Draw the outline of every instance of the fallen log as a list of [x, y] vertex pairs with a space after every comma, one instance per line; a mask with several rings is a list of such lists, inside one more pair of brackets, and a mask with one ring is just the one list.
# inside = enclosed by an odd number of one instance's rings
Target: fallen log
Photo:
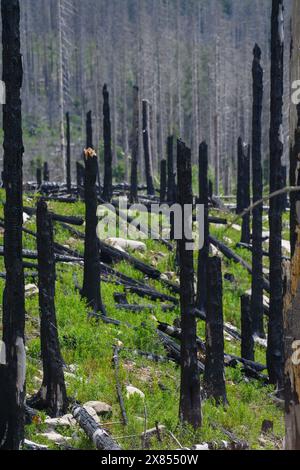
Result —
[[116, 450], [120, 452], [121, 448], [105, 430], [98, 425], [89, 413], [82, 407], [78, 405], [75, 405], [72, 410], [72, 414], [74, 418], [87, 435], [93, 442], [97, 450], [107, 450], [111, 451]]
[[124, 351], [126, 351], [131, 353], [131, 354], [143, 357], [148, 360], [159, 363], [161, 362], [164, 363], [169, 361], [173, 362], [173, 359], [168, 357], [163, 356], [138, 350], [134, 350], [126, 348], [121, 348], [123, 349], [119, 352]]
[[160, 300], [175, 303], [173, 304], [178, 304], [178, 299], [174, 297], [159, 292], [152, 289], [144, 288], [133, 286], [127, 286], [129, 287], [125, 287], [125, 290], [129, 291], [143, 297], [149, 298], [153, 300]]
[[[67, 256], [56, 254], [55, 255], [55, 261], [57, 262], [72, 263], [76, 263], [81, 262], [84, 260], [83, 259], [76, 257]], [[36, 251], [28, 250], [24, 250], [26, 249], [22, 250], [22, 257], [26, 259], [30, 259], [35, 260], [37, 259], [37, 253]], [[0, 246], [0, 256], [4, 256], [4, 250], [3, 246]]]
[[[157, 332], [160, 339], [169, 355], [176, 363], [180, 365], [181, 361], [181, 358], [180, 347], [176, 342], [171, 339], [164, 333], [158, 329], [157, 328]], [[198, 365], [199, 373], [203, 373], [204, 371], [204, 366], [202, 362], [198, 360], [197, 363]]]
[[[51, 216], [52, 216], [52, 220], [59, 222], [69, 223], [69, 224], [78, 226], [82, 226], [84, 223], [84, 219], [80, 217], [72, 216], [66, 216], [50, 212]], [[23, 210], [26, 213], [31, 216], [36, 214], [36, 208], [26, 207], [24, 207]]]
[[221, 443], [215, 442], [217, 441], [213, 441], [211, 442], [205, 443], [193, 446], [191, 450], [201, 451], [210, 450], [241, 450], [247, 450], [249, 447], [248, 443], [241, 441], [241, 443], [233, 442], [222, 441]]
[[[133, 313], [137, 313], [149, 310], [149, 311], [153, 311], [158, 308], [158, 306], [149, 304], [149, 305], [129, 304], [124, 304], [120, 303], [122, 304], [115, 304], [115, 308], [118, 310], [124, 310], [129, 311]], [[160, 305], [159, 308], [164, 312], [171, 311], [175, 308], [174, 307], [173, 305]]]

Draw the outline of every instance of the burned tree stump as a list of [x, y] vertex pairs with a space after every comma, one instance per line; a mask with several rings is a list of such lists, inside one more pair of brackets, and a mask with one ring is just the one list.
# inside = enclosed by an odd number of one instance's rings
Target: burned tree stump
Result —
[[206, 289], [207, 283], [207, 265], [209, 254], [209, 221], [208, 214], [209, 216], [208, 201], [209, 193], [208, 182], [208, 149], [207, 145], [204, 141], [199, 148], [199, 204], [204, 205], [204, 246], [200, 251], [199, 249], [198, 262], [197, 296], [197, 300], [196, 303], [199, 310], [206, 311], [206, 299], [207, 293]]
[[91, 148], [87, 148], [84, 153], [85, 163], [85, 209], [86, 217], [84, 251], [84, 275], [82, 293], [82, 297], [86, 299], [90, 307], [93, 308], [94, 312], [101, 312], [105, 315], [105, 310], [102, 303], [101, 292], [101, 271], [100, 266], [99, 243], [96, 232], [97, 222], [97, 200], [96, 181], [98, 168], [96, 152]]
[[63, 368], [63, 361], [60, 350], [56, 317], [55, 304], [55, 284], [56, 276], [52, 217], [48, 211], [46, 202], [40, 200], [37, 205], [37, 237], [38, 267], [39, 279], [38, 283], [39, 291], [39, 303], [41, 327], [40, 333], [41, 343], [41, 353], [43, 365], [43, 380], [41, 388], [37, 395], [27, 402], [34, 408], [47, 411], [51, 417], [56, 417], [65, 414], [68, 404]]
[[147, 190], [147, 194], [152, 196], [155, 195], [155, 191], [153, 183], [152, 155], [151, 149], [150, 126], [150, 103], [146, 100], [142, 100], [142, 122], [143, 142], [144, 152], [145, 166], [146, 176]]
[[22, 136], [22, 122], [20, 92], [22, 84], [23, 71], [20, 50], [20, 6], [18, 0], [2, 0], [1, 4], [2, 22], [3, 66], [3, 80], [6, 86], [6, 103], [3, 108], [4, 152], [4, 163], [3, 180], [6, 193], [6, 202], [4, 208], [5, 229], [4, 244], [4, 258], [6, 273], [6, 279], [3, 300], [3, 347], [5, 351], [6, 365], [0, 365], [0, 449], [7, 450], [19, 450], [20, 445], [24, 438], [24, 411], [25, 389], [26, 355], [24, 341], [25, 313], [24, 290], [24, 274], [22, 262], [22, 225], [23, 221], [22, 180], [22, 159], [24, 150]]
[[[245, 145], [240, 137], [238, 140], [238, 171], [237, 194], [237, 214], [241, 214], [244, 210], [250, 206], [250, 151], [249, 146]], [[242, 229], [241, 242], [246, 243], [250, 243], [250, 215], [248, 212], [243, 218], [242, 225]]]
[[161, 162], [160, 169], [160, 203], [164, 203], [166, 201], [167, 187], [167, 162], [166, 160], [162, 160]]
[[241, 345], [241, 356], [242, 358], [250, 361], [254, 361], [254, 347], [253, 330], [251, 310], [251, 306], [250, 299], [249, 295], [243, 295], [241, 298], [241, 334], [242, 338]]
[[134, 203], [138, 202], [138, 171], [139, 149], [139, 124], [140, 120], [139, 101], [139, 88], [135, 86], [133, 89], [133, 120], [132, 139], [131, 162], [131, 177], [130, 198], [130, 202]]
[[[197, 349], [196, 319], [194, 309], [194, 276], [193, 253], [186, 245], [192, 240], [187, 240], [186, 233], [183, 228], [191, 221], [186, 221], [184, 215], [182, 222], [183, 236], [178, 242], [180, 261], [180, 282], [181, 334], [181, 376], [180, 399], [180, 406], [179, 413], [181, 422], [185, 422], [193, 426], [195, 429], [201, 426], [202, 419], [201, 413], [200, 383], [198, 366]], [[193, 203], [192, 184], [191, 152], [182, 141], [178, 141], [177, 161], [178, 183], [178, 192], [177, 201], [181, 206], [184, 213], [184, 205]]]
[[109, 94], [106, 83], [103, 88], [103, 129], [104, 151], [104, 181], [102, 197], [106, 202], [110, 202], [112, 197], [113, 192], [112, 183], [112, 157], [111, 134], [111, 122], [110, 115]]
[[71, 150], [70, 129], [70, 118], [69, 113], [66, 113], [66, 137], [67, 141], [66, 152], [66, 175], [67, 191], [70, 192], [71, 190]]
[[[282, 388], [283, 384], [283, 370], [284, 358], [283, 335], [283, 304], [282, 259], [282, 201], [280, 197], [270, 199], [270, 210], [269, 214], [270, 234], [269, 250], [270, 256], [270, 306], [268, 334], [267, 363], [270, 381], [270, 383]], [[270, 136], [270, 193], [280, 190], [283, 186], [282, 181], [282, 165], [281, 161], [283, 153], [283, 78], [283, 63], [284, 37], [283, 0], [273, 0], [272, 5], [271, 48], [271, 113]]]
[[208, 259], [207, 278], [207, 302], [206, 325], [206, 357], [204, 377], [204, 387], [208, 398], [213, 398], [217, 404], [227, 404], [224, 368], [224, 336], [223, 332], [224, 326], [223, 320], [222, 279], [221, 259], [217, 257]]
[[[252, 166], [253, 180], [252, 184], [253, 190], [253, 204], [261, 200], [263, 196], [263, 183], [262, 160], [261, 150], [262, 134], [262, 120], [263, 86], [263, 70], [260, 63], [261, 57], [261, 51], [256, 43], [253, 51], [254, 55], [252, 70], [253, 82], [253, 102], [252, 125]], [[264, 332], [263, 317], [263, 257], [262, 236], [263, 222], [262, 224], [263, 208], [261, 204], [253, 209], [252, 238], [252, 284], [251, 307], [251, 313], [253, 325], [253, 333], [261, 337], [265, 336]]]

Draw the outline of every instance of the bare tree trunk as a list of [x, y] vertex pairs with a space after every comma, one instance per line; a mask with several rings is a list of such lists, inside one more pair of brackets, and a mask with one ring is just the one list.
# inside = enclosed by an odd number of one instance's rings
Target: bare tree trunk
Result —
[[63, 36], [62, 38], [63, 33], [62, 28], [63, 28], [62, 21], [62, 0], [58, 0], [58, 37], [59, 41], [58, 72], [59, 97], [60, 128], [60, 143], [61, 149], [62, 167], [62, 171], [63, 181], [65, 181], [66, 168], [65, 153], [65, 140], [64, 117], [64, 83], [63, 60]]
[[66, 135], [67, 141], [66, 160], [66, 175], [67, 181], [66, 179], [67, 185], [67, 191], [70, 192], [71, 190], [71, 150], [70, 131], [70, 117], [69, 113], [66, 113], [66, 120], [67, 126]]
[[[184, 234], [178, 242], [180, 261], [180, 283], [181, 287], [180, 292], [181, 320], [181, 378], [180, 401], [180, 408], [179, 413], [181, 421], [192, 425], [195, 429], [201, 426], [201, 409], [200, 386], [197, 353], [197, 344], [196, 321], [194, 310], [194, 280], [193, 251], [187, 250], [186, 245], [188, 241]], [[184, 205], [193, 203], [192, 186], [191, 152], [182, 141], [178, 141], [177, 161], [178, 183], [178, 202], [181, 206], [184, 213]], [[182, 228], [184, 233], [184, 224], [186, 217], [184, 216], [182, 222]]]
[[3, 339], [6, 355], [6, 365], [0, 365], [0, 448], [8, 450], [18, 450], [24, 437], [24, 410], [25, 390], [26, 356], [24, 341], [25, 315], [24, 286], [24, 275], [22, 261], [22, 227], [23, 219], [22, 182], [22, 159], [24, 150], [22, 136], [22, 122], [20, 92], [23, 74], [20, 50], [20, 8], [18, 0], [1, 0], [2, 24], [3, 64], [3, 80], [6, 86], [6, 104], [3, 109], [4, 149], [4, 169], [3, 176], [6, 193], [6, 201], [4, 209], [5, 226], [4, 247], [4, 257], [6, 273], [6, 281], [3, 300]]
[[162, 160], [161, 162], [160, 175], [160, 202], [163, 203], [166, 201], [167, 187], [167, 164], [166, 160]]
[[131, 178], [130, 201], [132, 203], [138, 202], [138, 172], [139, 150], [139, 127], [140, 117], [139, 108], [140, 110], [139, 101], [139, 88], [135, 86], [133, 89], [133, 119], [132, 140], [131, 145], [132, 149], [131, 154]]
[[103, 90], [103, 128], [104, 150], [104, 185], [102, 198], [107, 202], [110, 202], [112, 197], [113, 190], [112, 185], [112, 159], [111, 136], [111, 124], [110, 115], [109, 98], [109, 94], [107, 89], [107, 85], [104, 85]]
[[143, 137], [143, 141], [145, 164], [147, 191], [148, 195], [155, 195], [155, 192], [153, 182], [152, 156], [151, 148], [150, 127], [150, 105], [147, 100], [143, 100], [142, 105], [143, 129], [142, 127]]
[[[281, 389], [283, 385], [283, 367], [284, 363], [283, 332], [283, 296], [282, 267], [281, 263], [282, 253], [281, 243], [282, 237], [282, 199], [277, 197], [270, 200], [270, 211], [269, 215], [270, 231], [270, 243], [269, 247], [270, 259], [270, 303], [267, 356], [267, 361], [270, 383], [277, 385]], [[271, 50], [271, 114], [270, 137], [270, 194], [282, 188], [282, 180], [281, 161], [283, 153], [283, 130], [282, 126], [283, 120], [282, 114], [283, 100], [283, 61], [284, 37], [283, 0], [273, 0], [272, 7]]]

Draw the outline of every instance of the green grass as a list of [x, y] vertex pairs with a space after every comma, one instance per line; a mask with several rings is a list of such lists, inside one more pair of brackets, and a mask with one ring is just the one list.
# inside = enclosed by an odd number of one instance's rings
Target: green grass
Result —
[[[145, 427], [144, 419], [145, 413], [143, 401], [136, 396], [130, 399], [125, 398], [125, 404], [130, 424], [125, 428], [120, 422], [121, 416], [116, 392], [115, 375], [112, 365], [113, 345], [120, 341], [129, 350], [139, 349], [165, 355], [165, 351], [156, 334], [156, 319], [172, 324], [180, 312], [177, 306], [172, 312], [162, 313], [158, 301], [153, 312], [133, 313], [116, 309], [113, 294], [124, 289], [109, 282], [102, 283], [102, 292], [108, 316], [130, 324], [134, 327], [108, 325], [102, 322], [88, 319], [88, 308], [74, 287], [73, 272], [82, 284], [82, 267], [57, 264], [56, 306], [60, 343], [66, 366], [67, 389], [69, 397], [83, 403], [90, 400], [102, 400], [113, 406], [113, 414], [109, 421], [108, 428], [124, 449], [141, 449], [141, 434]], [[147, 428], [153, 427], [158, 422], [165, 425], [176, 437], [182, 445], [188, 447], [206, 441], [220, 441], [227, 438], [222, 432], [222, 427], [233, 432], [238, 437], [247, 441], [252, 449], [275, 449], [280, 443], [284, 432], [283, 413], [273, 403], [270, 397], [273, 388], [263, 386], [257, 381], [247, 380], [239, 369], [226, 369], [228, 404], [226, 408], [216, 406], [210, 401], [203, 402], [203, 426], [196, 434], [194, 430], [178, 425], [178, 414], [180, 383], [180, 369], [173, 363], [154, 363], [125, 350], [120, 353], [120, 379], [126, 396], [125, 385], [132, 384], [145, 393], [145, 405], [147, 413]], [[38, 390], [41, 373], [38, 297], [26, 298], [27, 377], [27, 393], [31, 395]], [[235, 278], [235, 283], [223, 282], [224, 319], [240, 328], [240, 295], [251, 287], [251, 278], [243, 268], [223, 258], [223, 273], [232, 273]], [[133, 255], [163, 271], [174, 272], [174, 281], [177, 275], [174, 268], [174, 251], [170, 252], [158, 242], [146, 240], [147, 253]], [[83, 252], [83, 242], [75, 238], [55, 223], [55, 241]], [[83, 203], [67, 204], [50, 202], [48, 207], [55, 212], [68, 215], [85, 216]], [[93, 447], [81, 430], [59, 430], [72, 439], [69, 444], [75, 448], [88, 449]], [[41, 414], [41, 422], [26, 427], [26, 436], [36, 442], [48, 443], [39, 433], [45, 431], [45, 415]], [[212, 233], [222, 240], [224, 236], [231, 240], [230, 246], [234, 248], [241, 234], [232, 228], [228, 230], [212, 225]], [[151, 442], [152, 449], [176, 449], [179, 445], [168, 435], [161, 444], [155, 438]], [[144, 281], [144, 276], [128, 264], [121, 262], [114, 267], [129, 276]], [[264, 419], [274, 421], [274, 433], [261, 440], [261, 426]], [[226, 352], [240, 355], [240, 344], [233, 340], [225, 343]], [[27, 234], [24, 238], [24, 248], [36, 249], [35, 240]], [[161, 291], [171, 294], [159, 281], [146, 281]], [[265, 363], [265, 351], [258, 347], [256, 353], [256, 360]], [[128, 301], [143, 304], [146, 300], [130, 293]], [[251, 254], [246, 250], [238, 249], [238, 253], [247, 261], [251, 262]], [[205, 339], [205, 324], [198, 322], [198, 334]], [[35, 218], [31, 217], [25, 227], [35, 230]], [[33, 206], [35, 201], [24, 196], [24, 204]], [[0, 296], [2, 301], [4, 281], [0, 279]], [[0, 259], [0, 271], [4, 271], [3, 259]], [[70, 365], [76, 366], [70, 374]], [[4, 234], [0, 234], [2, 245]]]

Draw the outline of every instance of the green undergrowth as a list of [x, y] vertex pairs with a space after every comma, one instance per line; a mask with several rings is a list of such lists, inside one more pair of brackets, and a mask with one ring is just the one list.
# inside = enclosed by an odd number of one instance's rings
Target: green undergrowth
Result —
[[[117, 286], [109, 279], [102, 283], [102, 293], [108, 316], [123, 322], [118, 327], [88, 318], [89, 309], [74, 286], [74, 273], [80, 286], [83, 277], [82, 267], [77, 265], [57, 264], [56, 300], [55, 301], [61, 350], [66, 366], [66, 380], [69, 399], [84, 403], [91, 400], [104, 401], [112, 406], [113, 412], [111, 417], [103, 423], [124, 449], [140, 449], [142, 445], [141, 434], [144, 430], [154, 427], [156, 422], [165, 426], [176, 438], [178, 442], [168, 433], [160, 443], [155, 437], [151, 442], [151, 449], [177, 449], [180, 445], [187, 447], [204, 442], [228, 440], [222, 429], [233, 432], [238, 438], [247, 440], [251, 449], [274, 449], [280, 447], [284, 431], [282, 410], [273, 403], [271, 395], [274, 390], [255, 380], [246, 379], [240, 368], [226, 368], [228, 407], [218, 407], [211, 401], [203, 401], [203, 426], [198, 432], [178, 424], [180, 381], [180, 370], [173, 362], [156, 363], [136, 355], [134, 349], [167, 356], [156, 332], [157, 321], [172, 324], [180, 314], [178, 306], [170, 312], [162, 312], [159, 302], [143, 299], [134, 294], [128, 294], [129, 303], [154, 304], [152, 312], [133, 313], [115, 308], [114, 292], [123, 292], [123, 286]], [[42, 372], [40, 352], [38, 295], [26, 298], [27, 390], [29, 396], [39, 389]], [[223, 281], [223, 304], [225, 321], [240, 328], [240, 296], [251, 287], [251, 277], [244, 268], [223, 258], [223, 272], [234, 275], [233, 282]], [[147, 252], [134, 255], [169, 276], [175, 283], [178, 275], [174, 267], [175, 249], [171, 252], [159, 242], [146, 240]], [[127, 426], [123, 426], [116, 391], [115, 371], [112, 366], [113, 347], [117, 344], [123, 348], [120, 352], [120, 380], [122, 384], [126, 410], [129, 422]], [[251, 252], [234, 247], [240, 238], [240, 232], [235, 228], [226, 229], [216, 225], [211, 225], [211, 232], [241, 255], [246, 260], [251, 262]], [[123, 261], [114, 265], [115, 269], [131, 277], [151, 285], [162, 292], [174, 295], [162, 282], [146, 279], [144, 275]], [[55, 222], [55, 241], [83, 253], [83, 243]], [[62, 429], [58, 432], [71, 438], [67, 445], [76, 448], [87, 449], [94, 448], [80, 429]], [[59, 214], [84, 216], [84, 205], [80, 202], [73, 204], [51, 203], [48, 208]], [[44, 422], [45, 414], [41, 414], [41, 420], [25, 428], [27, 437], [36, 442], [50, 444], [45, 438], [40, 436], [47, 428]], [[226, 335], [225, 348], [227, 353], [240, 355], [240, 344]], [[131, 384], [145, 393], [145, 401], [136, 395], [127, 400], [125, 386]], [[264, 420], [274, 421], [274, 431], [267, 435], [261, 434], [261, 427]], [[36, 250], [36, 243], [34, 238], [24, 235], [24, 248]], [[265, 364], [265, 350], [256, 347], [256, 360]], [[198, 321], [198, 335], [205, 340], [205, 324]], [[35, 231], [35, 217], [31, 217], [25, 226]], [[24, 195], [24, 204], [34, 206], [35, 200]], [[221, 216], [233, 221], [233, 216], [216, 212]], [[4, 282], [1, 278], [0, 283], [1, 305]], [[26, 277], [26, 284], [37, 282]], [[5, 271], [2, 258], [0, 272]], [[3, 244], [3, 234], [1, 230], [1, 244]]]

